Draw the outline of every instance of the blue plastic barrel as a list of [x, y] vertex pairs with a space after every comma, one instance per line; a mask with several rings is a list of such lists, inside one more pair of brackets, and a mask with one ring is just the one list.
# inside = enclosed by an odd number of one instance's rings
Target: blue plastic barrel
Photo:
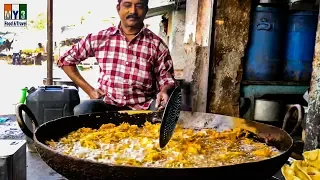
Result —
[[314, 50], [318, 18], [318, 12], [308, 11], [302, 11], [300, 12], [291, 12], [288, 17], [288, 24], [286, 36], [285, 52], [284, 73], [284, 79], [291, 81], [310, 81], [311, 77], [313, 56], [314, 56]]
[[257, 6], [254, 12], [251, 24], [250, 33], [247, 50], [245, 58], [244, 77], [245, 80], [265, 80], [263, 81], [278, 80], [282, 69], [282, 60], [281, 55], [283, 38], [282, 40], [284, 29], [283, 14], [283, 10], [279, 8], [269, 7], [265, 7]]

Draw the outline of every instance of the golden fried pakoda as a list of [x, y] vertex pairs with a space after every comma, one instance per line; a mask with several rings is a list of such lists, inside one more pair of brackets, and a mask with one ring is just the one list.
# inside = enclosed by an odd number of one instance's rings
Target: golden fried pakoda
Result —
[[187, 129], [177, 126], [172, 138], [165, 148], [161, 149], [158, 145], [160, 124], [153, 124], [146, 122], [143, 127], [140, 127], [126, 123], [117, 126], [113, 124], [104, 124], [98, 129], [82, 128], [69, 134], [61, 139], [57, 142], [51, 141], [46, 143], [49, 147], [67, 155], [79, 158], [91, 160], [98, 162], [110, 163], [118, 165], [177, 168], [194, 167], [210, 167], [235, 164], [262, 160], [278, 154], [278, 150], [263, 143], [257, 142], [252, 139], [247, 138], [248, 132], [242, 129], [234, 129], [222, 132], [217, 132], [212, 129], [205, 129], [199, 130]]

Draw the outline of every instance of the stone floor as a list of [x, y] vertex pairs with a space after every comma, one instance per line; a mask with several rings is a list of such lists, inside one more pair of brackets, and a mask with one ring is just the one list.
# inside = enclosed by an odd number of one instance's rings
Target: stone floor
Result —
[[33, 153], [27, 152], [27, 180], [68, 180], [56, 172], [51, 168], [39, 157], [37, 153]]

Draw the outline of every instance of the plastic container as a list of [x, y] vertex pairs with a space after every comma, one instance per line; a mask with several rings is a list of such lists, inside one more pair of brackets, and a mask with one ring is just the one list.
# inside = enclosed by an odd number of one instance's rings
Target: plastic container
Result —
[[314, 11], [300, 11], [298, 12], [291, 12], [288, 17], [288, 26], [286, 34], [285, 54], [284, 69], [284, 80], [291, 81], [310, 81], [311, 77], [312, 69], [312, 64], [314, 53], [316, 33], [317, 29], [318, 17], [318, 12]]
[[[26, 99], [26, 104], [34, 114], [40, 125], [51, 120], [67, 116], [72, 116], [74, 107], [80, 103], [80, 99], [78, 91], [75, 87], [71, 86], [41, 86], [33, 92], [28, 95]], [[27, 144], [29, 150], [34, 151], [34, 147], [31, 139], [27, 138]], [[33, 129], [32, 124], [29, 117], [25, 116], [26, 125], [31, 129]]]
[[282, 8], [268, 7], [262, 6], [258, 6], [254, 11], [250, 29], [251, 29], [249, 39], [247, 50], [245, 58], [245, 63], [244, 80], [279, 80], [279, 74], [281, 74], [282, 66], [282, 52], [282, 39], [285, 25], [284, 26], [283, 10]]

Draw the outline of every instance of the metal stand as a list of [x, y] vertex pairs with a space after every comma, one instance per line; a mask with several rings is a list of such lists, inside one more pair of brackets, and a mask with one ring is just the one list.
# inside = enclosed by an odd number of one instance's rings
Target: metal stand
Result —
[[52, 24], [53, 18], [53, 0], [47, 0], [47, 85], [52, 85], [53, 83], [53, 45], [53, 22]]

